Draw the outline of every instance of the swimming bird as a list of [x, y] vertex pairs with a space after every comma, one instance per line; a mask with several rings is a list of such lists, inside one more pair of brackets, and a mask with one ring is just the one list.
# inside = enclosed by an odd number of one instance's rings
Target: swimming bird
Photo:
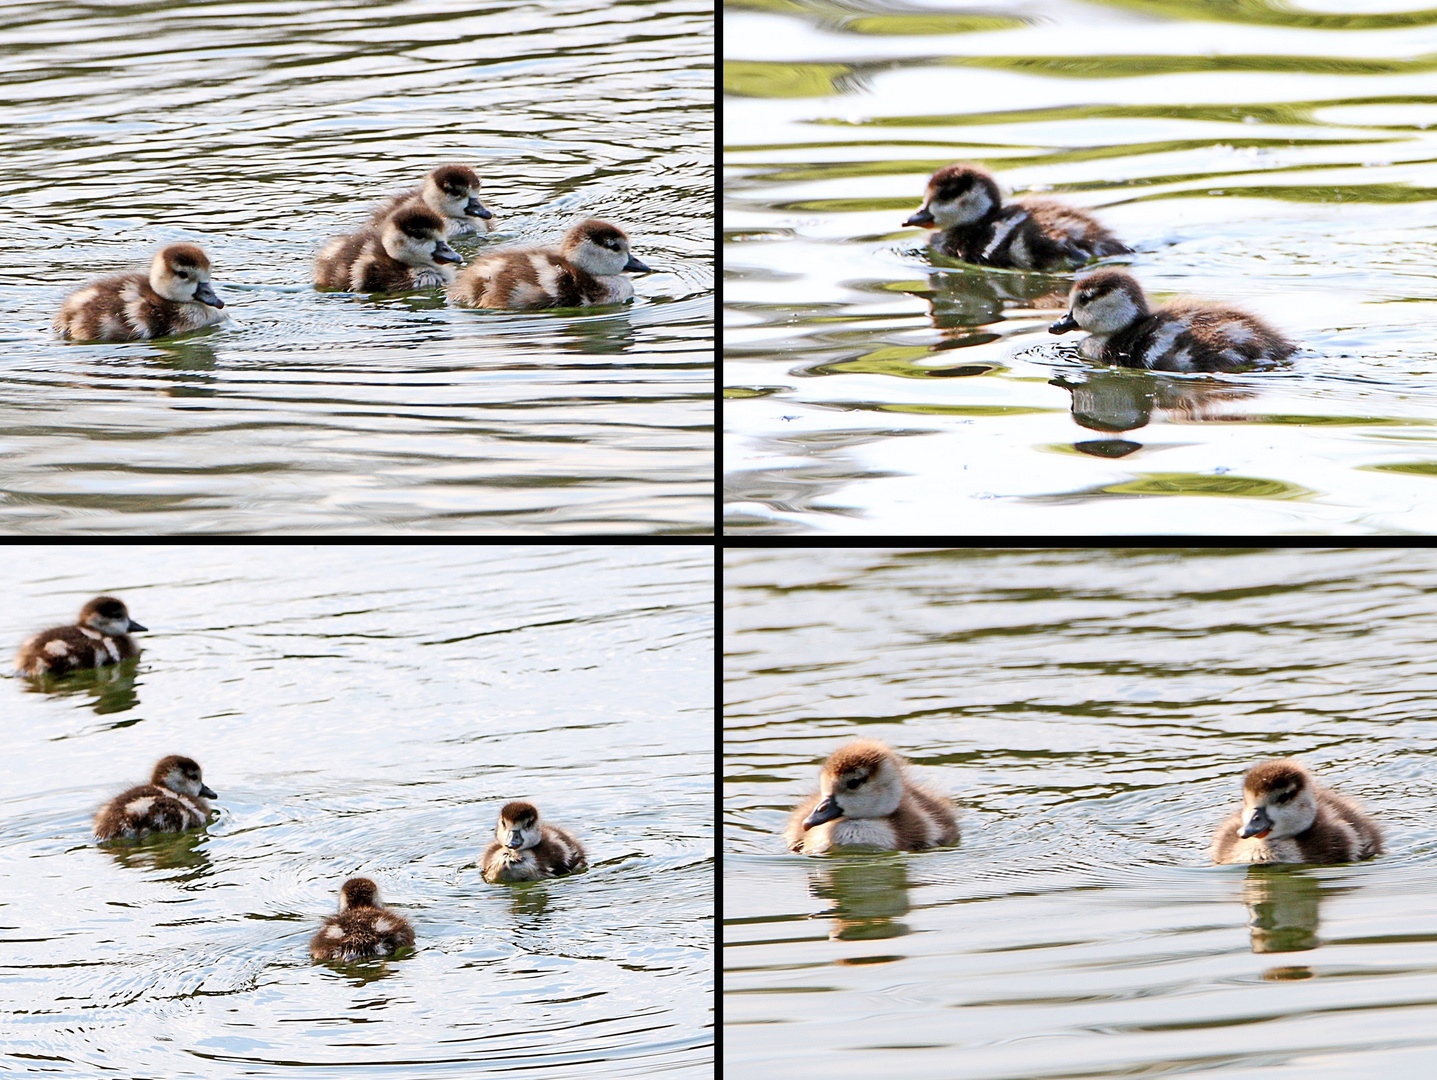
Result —
[[1051, 272], [1073, 270], [1094, 258], [1127, 253], [1131, 251], [1087, 212], [1052, 199], [1021, 197], [1005, 205], [995, 179], [983, 168], [967, 163], [956, 163], [935, 172], [928, 183], [923, 204], [903, 224], [937, 229], [928, 242], [937, 253], [979, 265]]
[[357, 877], [345, 881], [340, 892], [339, 915], [324, 918], [324, 925], [313, 937], [310, 948], [313, 960], [347, 962], [362, 959], [391, 956], [400, 949], [414, 946], [415, 938], [413, 928], [407, 919], [380, 905], [377, 886], [372, 879]]
[[496, 840], [487, 847], [482, 857], [482, 877], [489, 883], [539, 880], [573, 872], [585, 868], [585, 852], [579, 842], [566, 830], [541, 822], [538, 810], [529, 802], [515, 801], [506, 804], [501, 810], [496, 828]]
[[473, 168], [462, 165], [446, 165], [435, 169], [426, 176], [422, 186], [410, 189], [389, 198], [374, 211], [370, 224], [377, 227], [399, 208], [416, 204], [426, 206], [445, 219], [446, 234], [450, 236], [479, 232], [486, 233], [492, 229], [494, 215], [479, 201], [480, 178]]
[[211, 806], [204, 800], [215, 798], [217, 794], [204, 783], [199, 765], [191, 758], [173, 755], [160, 760], [155, 766], [150, 783], [132, 788], [111, 800], [97, 812], [93, 823], [96, 840], [139, 837], [154, 832], [180, 832], [203, 825], [208, 819]]
[[202, 250], [195, 245], [182, 243], [165, 246], [153, 257], [148, 274], [134, 273], [95, 280], [66, 298], [52, 324], [59, 335], [79, 341], [124, 341], [149, 339], [184, 333], [223, 321], [227, 317], [221, 310], [225, 305], [210, 285], [210, 262]]
[[503, 309], [535, 309], [551, 307], [572, 307], [623, 302], [634, 297], [633, 284], [623, 275], [627, 272], [649, 272], [650, 268], [630, 254], [628, 238], [621, 229], [606, 222], [590, 219], [573, 226], [566, 234], [560, 246], [503, 249], [473, 261], [448, 291], [450, 301], [461, 306]]
[[445, 222], [437, 213], [421, 205], [407, 205], [395, 211], [380, 224], [332, 241], [320, 252], [315, 265], [315, 286], [322, 290], [343, 290], [362, 293], [389, 293], [441, 287], [455, 280], [452, 265], [463, 260], [445, 241]]
[[129, 635], [148, 629], [131, 618], [123, 602], [111, 596], [99, 596], [87, 602], [81, 610], [76, 625], [54, 627], [34, 635], [22, 644], [16, 659], [17, 670], [25, 676], [60, 675], [73, 671], [109, 665], [140, 655], [140, 648]]
[[809, 797], [793, 811], [784, 836], [789, 850], [808, 854], [821, 853], [838, 846], [860, 846], [894, 850], [915, 850], [954, 843], [960, 835], [953, 801], [912, 781], [906, 774], [904, 760], [882, 742], [863, 739], [848, 743], [833, 753], [821, 769], [819, 793]]
[[1104, 269], [1078, 278], [1071, 289], [1069, 313], [1048, 328], [1055, 335], [1082, 328], [1091, 334], [1080, 343], [1080, 353], [1091, 359], [1124, 367], [1177, 372], [1227, 372], [1267, 366], [1287, 360], [1297, 347], [1258, 318], [1241, 310], [1199, 301], [1178, 300], [1151, 312], [1139, 283], [1126, 273]]
[[1214, 863], [1343, 863], [1371, 858], [1384, 850], [1382, 836], [1377, 824], [1350, 799], [1318, 785], [1309, 770], [1293, 759], [1279, 759], [1258, 764], [1248, 771], [1244, 779], [1242, 809], [1225, 820], [1216, 830], [1209, 850]]

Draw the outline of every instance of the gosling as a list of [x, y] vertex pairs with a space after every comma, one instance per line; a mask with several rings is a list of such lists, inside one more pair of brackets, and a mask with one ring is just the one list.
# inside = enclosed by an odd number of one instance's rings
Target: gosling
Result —
[[367, 878], [351, 878], [343, 884], [340, 894], [339, 914], [325, 918], [324, 925], [312, 939], [310, 949], [313, 960], [348, 962], [356, 960], [392, 956], [400, 949], [414, 946], [415, 937], [412, 927], [407, 919], [380, 905], [376, 883]]
[[36, 634], [23, 643], [16, 658], [16, 668], [20, 674], [31, 677], [58, 676], [74, 671], [105, 666], [139, 656], [141, 649], [129, 634], [148, 629], [131, 618], [124, 603], [114, 597], [100, 596], [88, 601], [81, 610], [76, 625], [55, 627]]
[[461, 256], [446, 243], [444, 218], [423, 206], [411, 205], [399, 209], [380, 224], [332, 241], [321, 252], [316, 260], [314, 277], [316, 288], [323, 290], [343, 290], [360, 293], [391, 293], [442, 287], [455, 280], [451, 265], [463, 262]]
[[537, 808], [528, 802], [514, 801], [502, 807], [496, 829], [496, 839], [482, 855], [482, 877], [489, 883], [531, 881], [572, 873], [585, 867], [585, 853], [579, 842], [565, 830], [541, 822]]
[[496, 252], [472, 262], [448, 291], [450, 300], [459, 306], [501, 309], [537, 309], [553, 307], [574, 307], [625, 302], [633, 298], [635, 289], [624, 273], [649, 272], [650, 268], [630, 254], [628, 237], [620, 228], [591, 218], [569, 229], [559, 247], [515, 248]]
[[185, 333], [226, 320], [223, 302], [210, 285], [210, 261], [201, 249], [192, 244], [172, 244], [161, 249], [153, 258], [148, 274], [134, 273], [95, 280], [66, 298], [52, 325], [61, 336], [77, 341], [123, 341], [144, 340]]
[[1384, 851], [1380, 829], [1352, 800], [1319, 786], [1305, 766], [1288, 758], [1261, 763], [1249, 770], [1244, 779], [1242, 809], [1223, 822], [1214, 835], [1209, 853], [1216, 864], [1259, 863], [1343, 863], [1369, 859]]
[[94, 822], [95, 839], [101, 842], [119, 838], [137, 838], [156, 832], [181, 832], [206, 824], [211, 808], [205, 800], [218, 797], [203, 781], [200, 766], [191, 758], [172, 755], [160, 760], [154, 768], [150, 784], [133, 787], [113, 799], [97, 812]]
[[417, 204], [426, 206], [444, 219], [448, 236], [476, 233], [486, 233], [492, 229], [493, 214], [479, 200], [480, 177], [471, 167], [460, 165], [444, 165], [430, 172], [421, 186], [400, 193], [386, 200], [373, 213], [370, 224], [377, 227], [398, 209]]

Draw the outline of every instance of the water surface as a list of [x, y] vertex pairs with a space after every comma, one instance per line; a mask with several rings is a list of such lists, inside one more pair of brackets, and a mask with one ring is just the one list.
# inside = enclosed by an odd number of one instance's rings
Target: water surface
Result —
[[[69, 553], [21, 548], [6, 577], [10, 602], [0, 624], [6, 650], [31, 631], [66, 619], [101, 586], [120, 594], [149, 630], [139, 662], [46, 688], [0, 679], [8, 734], [0, 776], [0, 1072], [38, 1076], [271, 1077], [712, 1076], [712, 567], [688, 549], [445, 548], [89, 549], [83, 566]], [[164, 753], [191, 754], [218, 795], [216, 819], [202, 832], [99, 847], [88, 840], [92, 809], [147, 774]], [[527, 798], [586, 844], [591, 869], [563, 880], [510, 887], [484, 884], [477, 863], [501, 804]], [[409, 959], [334, 967], [310, 963], [307, 940], [336, 905], [339, 883], [354, 873], [374, 877], [385, 900], [414, 923], [418, 947]]]
[[[1434, 828], [1437, 668], [1431, 657], [1437, 555], [1424, 551], [741, 551], [726, 556], [724, 805], [725, 1061], [742, 1076], [1004, 1080], [1142, 1076], [1286, 1077], [1427, 1076], [1437, 1067], [1437, 832]], [[923, 779], [958, 799], [963, 833], [959, 846], [932, 852], [797, 857], [782, 851], [786, 814], [815, 784], [820, 761], [845, 740], [862, 734], [905, 751]], [[1204, 850], [1212, 827], [1236, 805], [1242, 773], [1256, 759], [1297, 754], [1328, 783], [1363, 802], [1386, 830], [1389, 854], [1359, 866], [1282, 868], [1210, 867]]]
[[[1305, 4], [1168, 0], [1024, 0], [1011, 4], [734, 0], [726, 6], [726, 490], [729, 531], [958, 534], [1265, 533], [1435, 531], [1437, 276], [1436, 96], [1437, 14], [1429, 5], [1330, 0]], [[925, 232], [901, 227], [934, 169], [958, 159], [985, 163], [1013, 193], [1049, 193], [1093, 210], [1137, 251], [1127, 262], [1155, 300], [1182, 294], [1247, 305], [1298, 340], [1304, 349], [1284, 371], [1214, 378], [1108, 371], [1078, 359], [1074, 336], [1049, 336], [1071, 278], [974, 269], [927, 255]]]
[[[0, 233], [7, 255], [0, 269], [0, 529], [15, 532], [704, 532], [712, 530], [712, 13], [696, 0], [351, 3], [203, 0], [182, 5], [11, 3], [0, 7]], [[309, 285], [311, 258], [327, 239], [363, 225], [374, 202], [448, 160], [473, 164], [498, 225], [485, 244], [552, 242], [583, 216], [607, 217], [628, 229], [635, 252], [657, 272], [635, 278], [637, 301], [584, 312], [496, 313], [448, 309], [438, 292], [386, 299], [317, 294]], [[234, 325], [163, 343], [63, 345], [48, 328], [62, 297], [90, 277], [144, 265], [159, 244], [183, 239], [203, 244]], [[485, 245], [460, 241], [465, 256]]]

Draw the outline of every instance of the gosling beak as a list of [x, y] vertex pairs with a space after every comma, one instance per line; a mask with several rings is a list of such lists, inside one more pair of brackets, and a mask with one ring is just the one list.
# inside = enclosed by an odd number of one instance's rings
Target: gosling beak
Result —
[[828, 795], [820, 802], [803, 822], [803, 828], [808, 829], [818, 825], [842, 816], [843, 812], [832, 795]]
[[629, 272], [652, 272], [651, 268], [630, 254], [628, 260], [624, 266], [622, 271]]
[[442, 240], [436, 244], [433, 257], [436, 262], [441, 262], [462, 263], [462, 257]]
[[934, 215], [925, 207], [913, 213], [904, 223], [905, 226], [929, 227], [935, 223]]
[[483, 219], [491, 219], [493, 215], [476, 197], [471, 197], [465, 209], [466, 215]]
[[127, 632], [147, 631], [148, 628], [140, 624], [131, 618], [127, 628]]
[[206, 785], [202, 784], [199, 793], [203, 797], [212, 799], [217, 797], [217, 793], [211, 789]]
[[1049, 332], [1053, 334], [1062, 334], [1079, 328], [1079, 325], [1074, 318], [1070, 311], [1059, 320], [1050, 325]]
[[224, 308], [224, 303], [213, 290], [209, 282], [201, 282], [195, 291], [194, 299], [207, 305], [217, 308]]
[[522, 842], [519, 837], [511, 835], [509, 839], [505, 841], [505, 847], [512, 849], [518, 849]]
[[1259, 806], [1253, 810], [1239, 832], [1241, 838], [1255, 837], [1259, 839], [1265, 838], [1272, 829], [1273, 824], [1264, 807]]

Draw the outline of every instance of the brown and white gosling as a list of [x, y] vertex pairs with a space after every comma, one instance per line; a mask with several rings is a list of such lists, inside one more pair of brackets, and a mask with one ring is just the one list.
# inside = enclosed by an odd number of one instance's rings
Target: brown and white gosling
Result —
[[34, 635], [22, 644], [16, 658], [17, 671], [25, 676], [62, 675], [72, 671], [105, 666], [138, 656], [142, 650], [129, 635], [148, 629], [131, 618], [124, 603], [114, 597], [100, 596], [88, 601], [81, 610], [76, 625], [54, 627]]
[[530, 803], [514, 800], [501, 809], [496, 829], [496, 840], [487, 847], [482, 856], [482, 877], [489, 883], [531, 881], [570, 873], [585, 868], [585, 853], [579, 842], [565, 830], [541, 822], [538, 810]]
[[451, 301], [461, 306], [501, 309], [535, 309], [553, 307], [573, 307], [624, 302], [635, 295], [631, 281], [622, 275], [629, 272], [650, 272], [650, 268], [630, 254], [628, 238], [619, 227], [592, 218], [570, 228], [559, 247], [514, 248], [483, 256], [467, 266], [447, 292]]
[[97, 841], [140, 837], [153, 832], [180, 832], [203, 825], [208, 819], [211, 806], [204, 800], [215, 798], [217, 794], [204, 784], [199, 766], [192, 758], [171, 755], [162, 759], [155, 766], [150, 783], [129, 789], [102, 807], [95, 816], [94, 829]]
[[1071, 288], [1069, 313], [1048, 328], [1056, 335], [1080, 328], [1091, 334], [1080, 343], [1080, 352], [1088, 358], [1123, 367], [1179, 372], [1228, 372], [1268, 366], [1287, 360], [1297, 347], [1255, 316], [1238, 309], [1198, 301], [1176, 300], [1152, 312], [1139, 285], [1129, 274], [1111, 270], [1101, 270], [1079, 277]]
[[316, 261], [314, 279], [319, 290], [340, 290], [361, 293], [390, 293], [442, 287], [454, 281], [454, 271], [449, 264], [461, 263], [463, 258], [445, 242], [445, 223], [442, 217], [422, 205], [408, 205], [394, 212], [380, 224], [334, 240], [321, 251]]
[[434, 169], [425, 179], [422, 186], [410, 189], [388, 199], [373, 212], [370, 224], [377, 227], [400, 207], [422, 204], [437, 213], [445, 220], [446, 234], [450, 236], [474, 233], [486, 233], [492, 229], [493, 214], [479, 200], [480, 177], [472, 168], [462, 165], [447, 165]]
[[937, 171], [929, 181], [922, 205], [903, 224], [938, 229], [929, 239], [930, 248], [941, 254], [979, 265], [1050, 272], [1072, 270], [1095, 258], [1131, 252], [1087, 212], [1048, 198], [1021, 197], [1005, 205], [994, 177], [979, 166], [958, 162]]
[[225, 306], [210, 285], [210, 262], [202, 250], [193, 244], [172, 244], [161, 249], [153, 258], [148, 274], [133, 273], [96, 280], [66, 298], [52, 324], [60, 335], [78, 341], [125, 341], [150, 339], [184, 333], [221, 322], [228, 317], [220, 310]]
[[310, 947], [312, 958], [317, 961], [348, 961], [391, 956], [400, 949], [414, 946], [415, 937], [410, 921], [379, 904], [377, 885], [371, 879], [358, 877], [346, 880], [340, 891], [339, 914], [325, 918], [324, 925], [313, 937]]
[[915, 850], [954, 843], [959, 837], [956, 810], [951, 800], [912, 781], [906, 774], [904, 760], [882, 742], [858, 739], [838, 749], [826, 760], [820, 775], [819, 793], [811, 796], [794, 810], [784, 835], [789, 850], [807, 854], [823, 853], [833, 847], [859, 846], [893, 850]]
[[1261, 763], [1249, 770], [1244, 779], [1242, 809], [1220, 824], [1211, 842], [1210, 853], [1214, 863], [1341, 863], [1367, 859], [1382, 853], [1384, 843], [1378, 826], [1350, 799], [1319, 786], [1305, 766], [1288, 758]]

